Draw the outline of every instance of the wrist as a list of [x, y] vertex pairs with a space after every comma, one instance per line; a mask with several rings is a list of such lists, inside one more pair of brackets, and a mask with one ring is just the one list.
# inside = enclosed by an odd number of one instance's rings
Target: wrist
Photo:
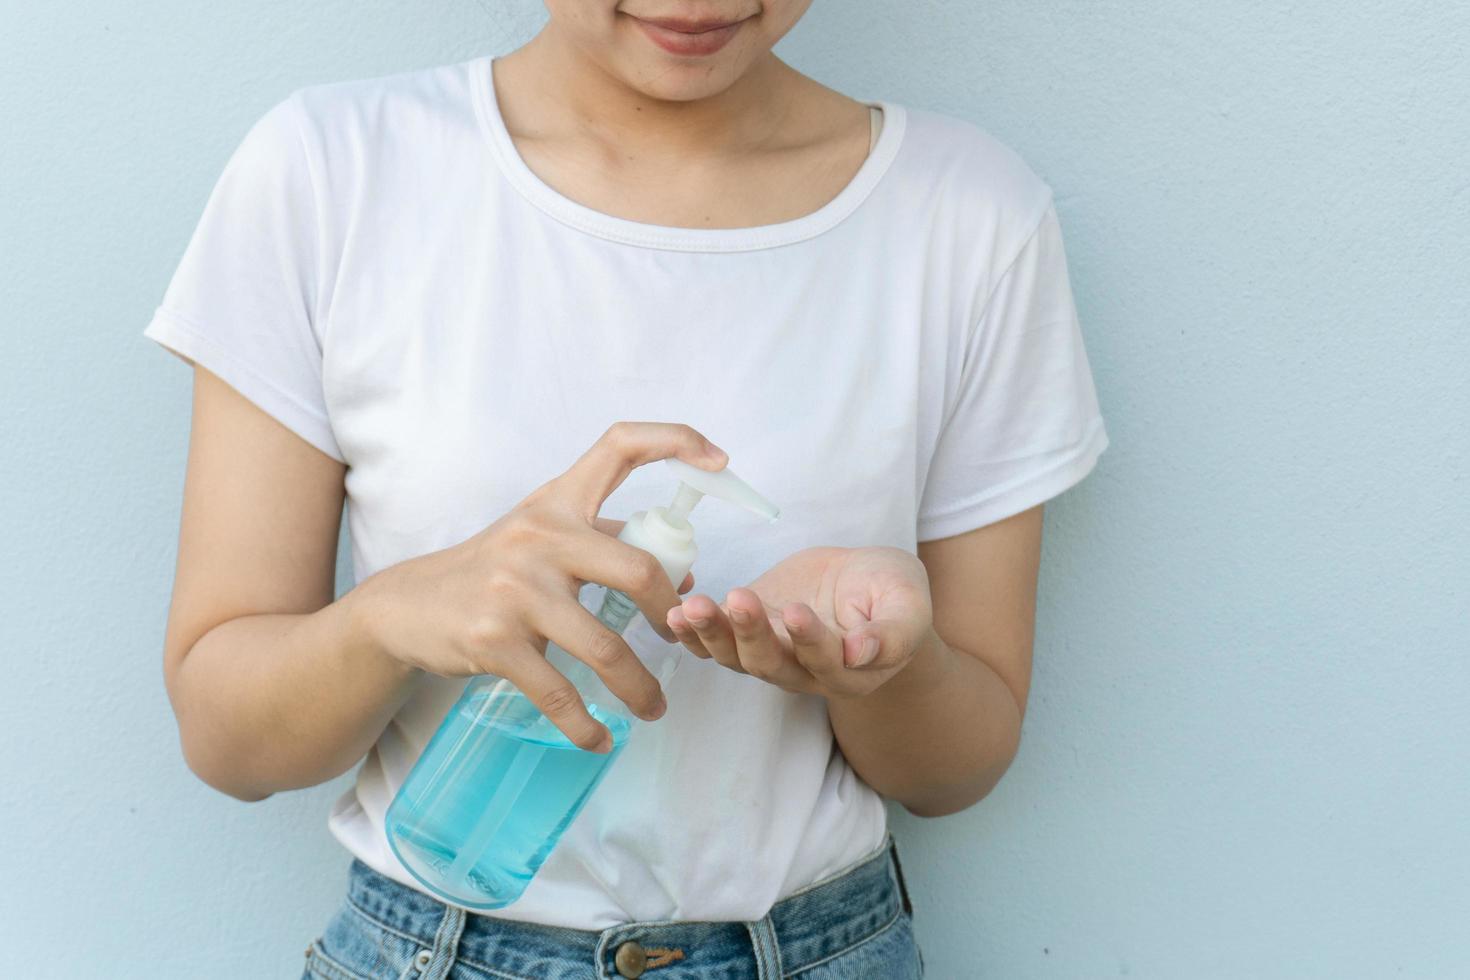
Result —
[[338, 618], [344, 647], [356, 661], [365, 656], [399, 679], [405, 680], [417, 673], [417, 669], [393, 656], [384, 639], [385, 632], [382, 626], [383, 604], [379, 595], [379, 574], [367, 578], [322, 611], [334, 611]]
[[877, 690], [894, 687], [895, 691], [914, 692], [930, 690], [949, 681], [954, 662], [954, 652], [930, 624], [910, 660]]

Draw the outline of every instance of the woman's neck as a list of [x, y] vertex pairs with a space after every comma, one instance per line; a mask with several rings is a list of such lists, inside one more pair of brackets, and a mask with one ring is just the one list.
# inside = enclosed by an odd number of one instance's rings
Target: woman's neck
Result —
[[652, 98], [608, 71], [557, 34], [550, 23], [534, 39], [512, 53], [495, 59], [493, 78], [502, 119], [527, 167], [564, 195], [606, 213], [649, 223], [691, 227], [742, 227], [779, 222], [814, 211], [837, 194], [867, 158], [869, 127], [867, 107], [797, 72], [769, 52], [724, 90], [698, 100], [676, 101]]
[[770, 53], [756, 62], [731, 87], [707, 97], [686, 101], [653, 99], [605, 69], [562, 38], [550, 25], [517, 51], [497, 60], [497, 73], [519, 95], [519, 118], [507, 121], [514, 131], [518, 123], [531, 133], [557, 127], [575, 128], [617, 147], [634, 149], [649, 157], [676, 157], [686, 161], [705, 156], [747, 153], [782, 141], [781, 136], [811, 86], [821, 88]]

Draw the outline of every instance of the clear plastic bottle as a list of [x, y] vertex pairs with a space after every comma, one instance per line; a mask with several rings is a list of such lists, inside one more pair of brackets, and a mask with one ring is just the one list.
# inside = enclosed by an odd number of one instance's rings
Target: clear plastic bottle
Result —
[[[606, 754], [582, 750], [571, 742], [508, 680], [488, 675], [471, 679], [401, 786], [384, 819], [388, 843], [403, 866], [430, 891], [454, 904], [477, 909], [497, 909], [517, 900], [625, 746], [637, 720], [591, 669], [552, 643], [547, 646], [547, 659], [577, 687], [593, 717], [609, 727], [614, 748]], [[666, 461], [681, 481], [670, 507], [637, 512], [626, 523], [618, 538], [654, 554], [675, 586], [684, 579], [698, 553], [687, 514], [704, 495], [717, 496], [775, 521], [778, 509], [727, 468], [711, 473], [672, 459]], [[605, 588], [597, 617], [620, 635], [639, 613], [634, 603], [620, 591]], [[654, 671], [665, 684], [672, 671]]]

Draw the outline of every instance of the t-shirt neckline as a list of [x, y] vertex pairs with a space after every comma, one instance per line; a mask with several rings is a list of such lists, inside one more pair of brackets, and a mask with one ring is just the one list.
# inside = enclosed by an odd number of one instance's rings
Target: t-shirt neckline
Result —
[[491, 67], [495, 55], [486, 55], [471, 62], [471, 86], [478, 120], [502, 174], [525, 199], [548, 215], [569, 226], [589, 234], [629, 245], [672, 250], [713, 252], [754, 250], [791, 244], [819, 235], [849, 216], [873, 191], [897, 154], [904, 134], [906, 113], [902, 105], [884, 100], [865, 100], [865, 104], [883, 109], [883, 123], [875, 145], [847, 185], [833, 198], [816, 210], [784, 222], [739, 228], [701, 229], [643, 223], [607, 214], [570, 199], [541, 180], [521, 158], [501, 117]]

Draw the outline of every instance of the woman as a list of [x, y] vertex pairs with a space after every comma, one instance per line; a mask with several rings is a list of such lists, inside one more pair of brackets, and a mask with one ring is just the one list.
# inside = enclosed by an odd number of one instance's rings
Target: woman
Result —
[[[147, 334], [194, 365], [195, 393], [177, 575], [165, 646], [166, 678], [188, 764], [207, 783], [245, 801], [319, 783], [364, 763], [329, 824], [353, 857], [347, 902], [307, 953], [308, 977], [908, 977], [922, 970], [881, 798], [926, 817], [958, 812], [985, 796], [1014, 757], [1026, 700], [1043, 502], [1083, 478], [1106, 444], [1075, 312], [1050, 188], [1012, 152], [973, 124], [885, 101], [857, 102], [797, 73], [770, 52], [808, 6], [801, 0], [551, 0], [545, 29], [512, 55], [294, 91], [257, 121], [224, 170]], [[644, 723], [519, 901], [482, 915], [433, 899], [395, 860], [384, 839], [383, 811], [469, 675], [509, 677], [577, 747], [605, 752], [608, 734], [542, 654], [549, 638], [591, 666]], [[667, 498], [666, 456], [716, 470], [728, 461], [784, 511], [769, 528], [712, 503], [699, 510], [701, 589], [669, 582], [645, 554], [615, 539], [618, 517]], [[645, 614], [619, 639], [576, 602], [587, 581], [625, 590]], [[357, 586], [333, 602], [334, 547], [345, 501]], [[663, 691], [638, 656], [676, 641], [692, 653]]]

